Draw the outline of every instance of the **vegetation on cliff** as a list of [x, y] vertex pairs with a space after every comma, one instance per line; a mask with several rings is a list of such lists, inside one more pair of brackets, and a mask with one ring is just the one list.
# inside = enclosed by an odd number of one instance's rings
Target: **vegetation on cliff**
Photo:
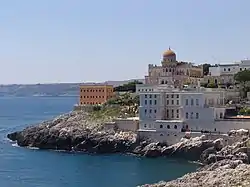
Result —
[[93, 111], [89, 113], [90, 120], [96, 120], [104, 122], [112, 121], [115, 118], [119, 118], [134, 117], [138, 115], [139, 97], [138, 95], [134, 95], [130, 93], [123, 93], [125, 94], [116, 95], [106, 103], [102, 105], [94, 106]]
[[243, 70], [245, 71], [241, 71], [236, 74], [235, 74], [234, 78], [236, 82], [237, 80], [238, 84], [239, 82], [241, 86], [242, 95], [244, 99], [247, 95], [247, 91], [248, 93], [250, 90], [249, 81], [250, 83], [250, 70]]
[[116, 92], [133, 92], [133, 94], [136, 90], [136, 84], [144, 84], [141, 82], [136, 80], [131, 82], [130, 82], [126, 84], [124, 84], [120, 86], [115, 87], [114, 90]]

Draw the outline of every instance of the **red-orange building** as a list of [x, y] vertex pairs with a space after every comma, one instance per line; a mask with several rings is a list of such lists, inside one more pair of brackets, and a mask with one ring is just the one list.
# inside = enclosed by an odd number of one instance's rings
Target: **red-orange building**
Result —
[[92, 105], [101, 104], [105, 103], [108, 99], [112, 98], [114, 93], [113, 92], [113, 87], [112, 85], [96, 84], [88, 84], [84, 85], [80, 85], [80, 94], [79, 105]]

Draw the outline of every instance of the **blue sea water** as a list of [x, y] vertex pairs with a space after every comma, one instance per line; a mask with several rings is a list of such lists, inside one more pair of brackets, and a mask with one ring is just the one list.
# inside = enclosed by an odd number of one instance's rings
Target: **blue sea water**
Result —
[[172, 180], [188, 172], [194, 171], [197, 166], [180, 160], [160, 159], [151, 159], [122, 155], [99, 155], [77, 154], [61, 152], [30, 149], [17, 147], [6, 138], [7, 133], [17, 130], [20, 130], [31, 124], [35, 124], [44, 120], [50, 119], [60, 114], [70, 111], [73, 105], [77, 102], [77, 98], [73, 97], [25, 97], [21, 98], [15, 97], [0, 97], [0, 187], [131, 187], [147, 183], [153, 183], [162, 180]]

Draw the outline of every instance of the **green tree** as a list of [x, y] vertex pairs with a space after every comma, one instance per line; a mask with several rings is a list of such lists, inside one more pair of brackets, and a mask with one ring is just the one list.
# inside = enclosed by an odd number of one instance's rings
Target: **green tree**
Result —
[[208, 88], [218, 88], [218, 85], [212, 82], [208, 84], [207, 87]]
[[236, 82], [237, 81], [242, 87], [243, 97], [246, 97], [246, 95], [249, 90], [249, 86], [247, 84], [249, 83], [250, 79], [250, 70], [243, 70], [245, 71], [241, 71], [236, 74], [235, 74], [234, 78]]
[[137, 80], [130, 82], [126, 84], [124, 84], [120, 86], [115, 87], [114, 90], [114, 91], [119, 92], [135, 92], [136, 90], [136, 84], [143, 84], [143, 83]]

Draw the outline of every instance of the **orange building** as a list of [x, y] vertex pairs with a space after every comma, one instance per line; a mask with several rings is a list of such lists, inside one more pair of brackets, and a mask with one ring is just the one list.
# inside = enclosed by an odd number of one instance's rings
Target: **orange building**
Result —
[[102, 104], [106, 102], [109, 99], [113, 97], [113, 87], [112, 85], [96, 84], [91, 84], [89, 85], [80, 85], [80, 100], [79, 104], [82, 105], [91, 105]]

